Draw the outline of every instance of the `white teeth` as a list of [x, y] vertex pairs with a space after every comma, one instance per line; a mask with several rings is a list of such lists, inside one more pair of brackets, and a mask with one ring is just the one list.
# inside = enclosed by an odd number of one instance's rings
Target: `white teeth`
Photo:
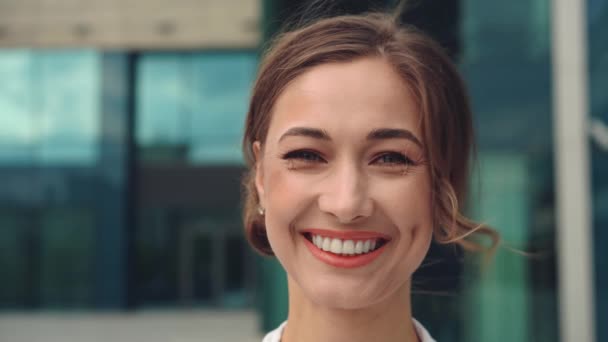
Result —
[[361, 241], [357, 241], [356, 245], [355, 246], [355, 252], [356, 254], [360, 254], [363, 253], [363, 242]]
[[341, 240], [334, 238], [331, 242], [330, 251], [335, 254], [341, 254], [342, 252], [342, 245], [343, 245]]
[[371, 244], [370, 240], [366, 240], [363, 246], [363, 252], [366, 253], [370, 250], [370, 246]]
[[343, 242], [342, 249], [342, 253], [345, 254], [351, 255], [354, 254], [354, 241], [350, 240], [347, 240]]
[[330, 251], [331, 238], [324, 238], [323, 240], [322, 249], [325, 251]]
[[376, 249], [377, 243], [376, 239], [353, 241], [355, 240], [343, 240], [336, 238], [323, 237], [319, 235], [312, 235], [312, 241], [314, 245], [323, 250], [334, 254], [349, 255], [356, 255], [364, 253], [367, 253]]

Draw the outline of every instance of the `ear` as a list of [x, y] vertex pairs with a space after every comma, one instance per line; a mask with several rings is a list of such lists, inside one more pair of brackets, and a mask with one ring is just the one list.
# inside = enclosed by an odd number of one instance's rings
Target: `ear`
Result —
[[255, 181], [254, 179], [256, 189], [258, 194], [259, 203], [262, 208], [265, 208], [264, 197], [263, 174], [262, 159], [263, 155], [262, 146], [259, 141], [255, 141], [252, 146], [255, 159]]

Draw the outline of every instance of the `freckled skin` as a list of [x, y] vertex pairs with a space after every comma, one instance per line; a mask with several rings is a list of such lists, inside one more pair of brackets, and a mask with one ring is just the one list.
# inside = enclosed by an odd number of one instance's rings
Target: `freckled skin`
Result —
[[[424, 144], [419, 125], [419, 114], [406, 85], [387, 62], [380, 58], [363, 58], [351, 62], [323, 64], [308, 71], [289, 84], [275, 104], [266, 142], [253, 144], [256, 157], [256, 184], [262, 206], [266, 209], [266, 230], [274, 253], [288, 274], [290, 297], [290, 323], [294, 305], [327, 310], [363, 310], [390, 311], [391, 305], [402, 305], [409, 314], [410, 276], [419, 266], [428, 250], [432, 235], [431, 198], [430, 180], [422, 146], [403, 138], [368, 140], [367, 135], [372, 129], [389, 128], [408, 130]], [[307, 228], [364, 230], [381, 232], [392, 237], [382, 254], [370, 264], [355, 269], [343, 269], [330, 266], [316, 259], [306, 247], [299, 231]], [[329, 135], [331, 141], [305, 136], [289, 136], [279, 140], [287, 130], [295, 126], [321, 129]], [[286, 154], [303, 149], [307, 154], [285, 159]]]

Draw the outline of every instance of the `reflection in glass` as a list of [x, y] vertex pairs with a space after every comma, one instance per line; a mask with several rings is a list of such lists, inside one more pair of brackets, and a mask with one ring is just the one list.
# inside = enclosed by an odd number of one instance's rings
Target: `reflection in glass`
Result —
[[[103, 170], [110, 169], [119, 177], [124, 170], [121, 158], [102, 158], [106, 133], [103, 126], [102, 76], [112, 72], [103, 67], [103, 55], [91, 50], [15, 50], [0, 51], [0, 143], [0, 280], [0, 309], [29, 308], [88, 308], [108, 299], [99, 297], [100, 289], [116, 284], [110, 273], [99, 272], [103, 262], [112, 258], [101, 254], [98, 248], [113, 230], [121, 227], [115, 224], [106, 224], [109, 218], [122, 218], [111, 204], [121, 205], [121, 185], [113, 182], [118, 177], [107, 177]], [[116, 121], [110, 130], [115, 131], [122, 123]], [[114, 240], [105, 245], [115, 249]], [[118, 272], [121, 265], [114, 265]]]
[[[557, 341], [556, 289], [554, 243], [555, 238], [552, 157], [551, 75], [550, 63], [549, 1], [519, 1], [511, 2], [468, 0], [463, 2], [463, 55], [461, 67], [470, 90], [475, 115], [479, 163], [473, 183], [471, 206], [472, 216], [500, 230], [505, 245], [537, 253], [534, 257], [525, 257], [503, 248], [499, 250], [491, 266], [485, 272], [479, 273], [477, 262], [468, 264], [465, 271], [468, 281], [463, 284], [466, 322], [463, 341]], [[503, 321], [508, 316], [508, 325]]]
[[13, 164], [76, 165], [91, 165], [96, 161], [97, 155], [96, 145], [99, 138], [99, 59], [97, 54], [91, 51], [71, 51], [67, 50], [55, 51], [3, 50], [0, 54], [0, 76], [3, 81], [0, 86], [0, 161]]
[[240, 140], [250, 90], [257, 65], [256, 53], [250, 52], [236, 52], [220, 53], [213, 53], [174, 54], [170, 53], [147, 54], [142, 56], [139, 63], [137, 105], [138, 109], [137, 126], [137, 141], [142, 151], [143, 160], [160, 160], [168, 158], [180, 158], [194, 164], [241, 163]]
[[240, 142], [250, 91], [257, 66], [257, 54], [252, 51], [190, 52], [186, 53], [149, 53], [140, 55], [137, 60], [136, 91], [136, 140], [138, 151], [139, 186], [136, 243], [137, 264], [136, 301], [143, 306], [172, 306], [176, 305], [206, 307], [241, 308], [252, 305], [249, 285], [252, 266], [250, 252], [243, 237], [239, 211], [240, 195], [240, 177], [243, 171]]

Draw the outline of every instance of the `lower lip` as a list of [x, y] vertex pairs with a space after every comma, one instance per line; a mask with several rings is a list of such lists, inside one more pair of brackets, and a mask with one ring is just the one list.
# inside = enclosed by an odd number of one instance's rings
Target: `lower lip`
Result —
[[320, 249], [310, 241], [306, 237], [302, 236], [307, 247], [316, 258], [331, 266], [342, 268], [353, 268], [365, 266], [373, 261], [380, 256], [380, 255], [385, 249], [386, 244], [369, 253], [360, 255], [346, 256], [337, 255]]

